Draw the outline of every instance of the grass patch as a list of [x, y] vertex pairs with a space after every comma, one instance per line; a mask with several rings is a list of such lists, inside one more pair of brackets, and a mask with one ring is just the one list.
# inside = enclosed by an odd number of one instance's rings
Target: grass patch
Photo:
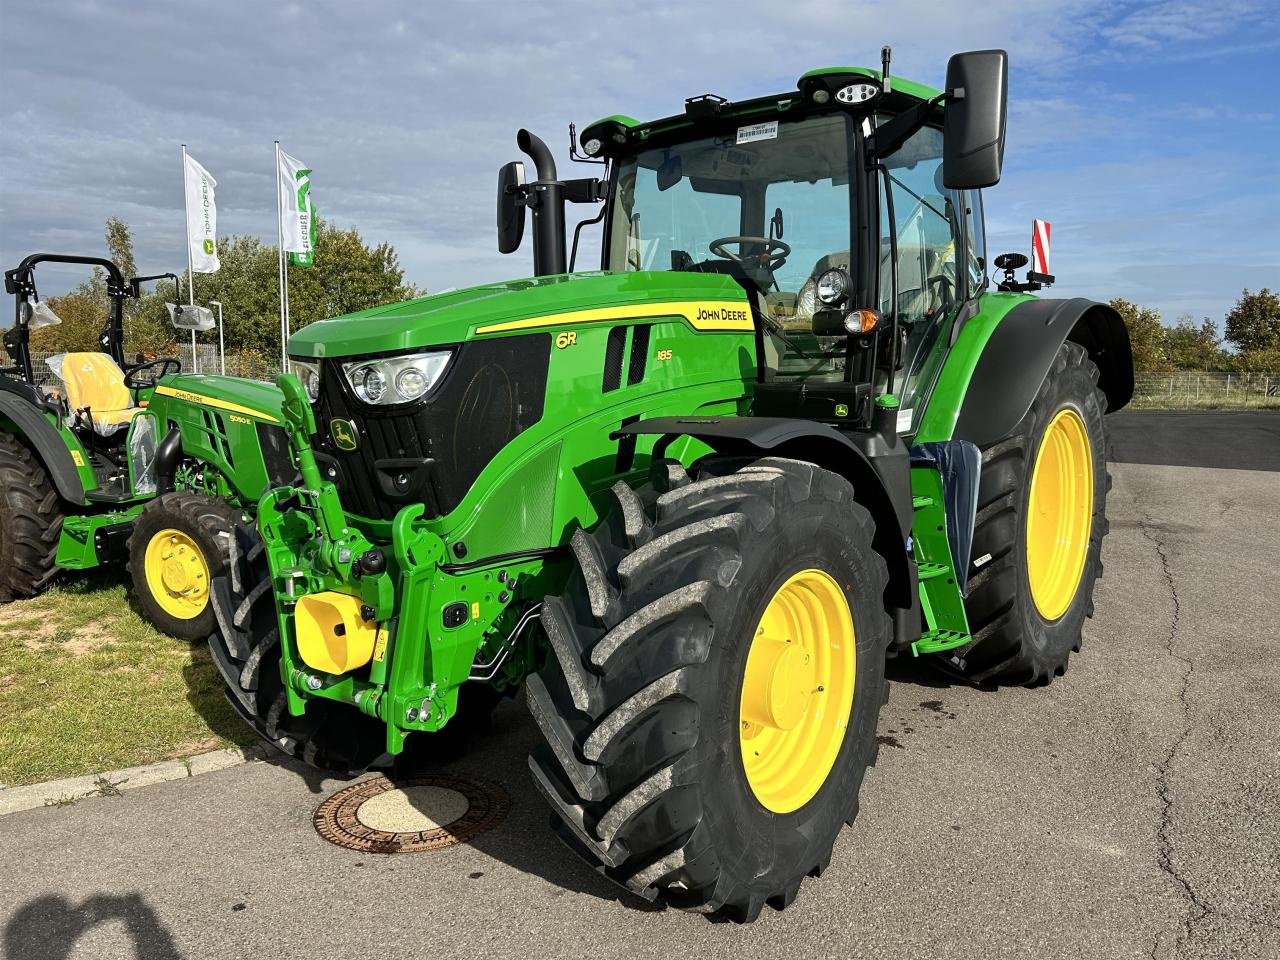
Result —
[[182, 757], [223, 746], [252, 744], [256, 739], [224, 699], [222, 682], [204, 644], [189, 645], [158, 633], [132, 609], [118, 570], [105, 570], [68, 580], [37, 598], [5, 605], [0, 623], [0, 783], [17, 785]]

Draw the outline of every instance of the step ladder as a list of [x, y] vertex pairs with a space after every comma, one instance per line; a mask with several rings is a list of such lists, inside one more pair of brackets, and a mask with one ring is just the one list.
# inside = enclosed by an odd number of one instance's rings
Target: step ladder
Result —
[[912, 552], [920, 585], [920, 599], [927, 629], [911, 646], [913, 656], [945, 652], [967, 645], [972, 640], [953, 562], [952, 553], [946, 530], [946, 520], [941, 476], [936, 469], [928, 466], [913, 466], [911, 471], [914, 517], [912, 533]]

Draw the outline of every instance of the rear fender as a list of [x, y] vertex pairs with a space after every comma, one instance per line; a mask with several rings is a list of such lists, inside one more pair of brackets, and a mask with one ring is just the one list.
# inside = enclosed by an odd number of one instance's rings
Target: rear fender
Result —
[[[0, 416], [14, 423], [20, 439], [30, 447], [44, 464], [60, 497], [67, 502], [79, 505], [83, 504], [85, 487], [66, 440], [61, 433], [48, 419], [43, 409], [10, 391], [0, 391]], [[88, 463], [80, 453], [82, 462]]]

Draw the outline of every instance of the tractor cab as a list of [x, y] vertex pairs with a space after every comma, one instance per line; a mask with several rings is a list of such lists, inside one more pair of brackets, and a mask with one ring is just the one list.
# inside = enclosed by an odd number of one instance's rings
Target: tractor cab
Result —
[[[756, 415], [799, 416], [862, 428], [870, 426], [873, 397], [893, 394], [908, 412], [927, 396], [945, 355], [948, 331], [988, 285], [980, 189], [998, 181], [1004, 140], [1007, 63], [1003, 51], [979, 51], [953, 56], [947, 73], [949, 94], [889, 75], [888, 47], [880, 71], [847, 66], [804, 73], [793, 92], [735, 103], [711, 94], [688, 99], [682, 114], [646, 123], [618, 115], [590, 124], [573, 145], [576, 157], [605, 164], [603, 178], [558, 182], [545, 150], [529, 153], [540, 163], [537, 183], [500, 182], [499, 212], [523, 201], [535, 213], [535, 272], [563, 272], [563, 240], [552, 236], [563, 217], [547, 215], [558, 199], [588, 201], [603, 197], [602, 269], [619, 273], [669, 271], [728, 275], [742, 286], [758, 331]], [[522, 131], [522, 147], [538, 139]], [[504, 253], [516, 247], [500, 240]]]

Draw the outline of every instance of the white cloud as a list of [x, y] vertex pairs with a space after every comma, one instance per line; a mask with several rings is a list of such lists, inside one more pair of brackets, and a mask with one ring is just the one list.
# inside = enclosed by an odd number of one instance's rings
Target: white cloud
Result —
[[[1169, 117], [1175, 106], [1107, 85], [1105, 65], [1119, 57], [1158, 59], [1195, 49], [1188, 3], [1119, 6], [1100, 0], [998, 0], [982, 5], [915, 0], [844, 3], [746, 1], [608, 6], [584, 0], [547, 0], [534, 11], [525, 3], [315, 3], [287, 7], [243, 2], [184, 6], [139, 0], [124, 8], [86, 3], [72, 6], [3, 0], [6, 31], [21, 23], [23, 43], [7, 45], [0, 72], [0, 259], [9, 264], [37, 247], [97, 252], [105, 217], [121, 214], [135, 227], [141, 268], [177, 268], [183, 256], [179, 144], [183, 140], [218, 179], [221, 228], [275, 239], [272, 138], [312, 166], [319, 213], [395, 245], [411, 279], [433, 290], [528, 272], [528, 254], [502, 259], [495, 250], [492, 205], [496, 167], [515, 156], [515, 129], [524, 125], [545, 137], [563, 163], [567, 123], [619, 112], [647, 118], [679, 112], [685, 98], [708, 90], [738, 99], [791, 88], [799, 74], [815, 66], [850, 62], [878, 65], [880, 46], [893, 44], [895, 71], [940, 86], [949, 54], [959, 49], [1005, 45], [1013, 66], [1008, 179], [987, 198], [994, 239], [1025, 247], [1026, 219], [1045, 209], [1069, 238], [1078, 226], [1088, 245], [1060, 260], [1105, 295], [1128, 274], [1114, 266], [1135, 238], [1130, 221], [1180, 210], [1179, 193], [1192, 165], [1159, 164], [1171, 127], [1189, 120], [1212, 125], [1215, 116]], [[1193, 250], [1231, 248], [1230, 238], [1197, 245], [1170, 216], [1161, 255], [1185, 262]], [[1215, 23], [1257, 22], [1257, 6], [1229, 1], [1215, 6]], [[1280, 246], [1264, 223], [1250, 239], [1264, 263]], [[1104, 163], [1122, 157], [1135, 162], [1127, 181]], [[1198, 229], [1223, 231], [1213, 214], [1195, 221]], [[1249, 185], [1261, 174], [1247, 164], [1236, 175]], [[1217, 95], [1194, 106], [1212, 108], [1225, 98]], [[1229, 42], [1232, 31], [1214, 29], [1219, 42]]]

